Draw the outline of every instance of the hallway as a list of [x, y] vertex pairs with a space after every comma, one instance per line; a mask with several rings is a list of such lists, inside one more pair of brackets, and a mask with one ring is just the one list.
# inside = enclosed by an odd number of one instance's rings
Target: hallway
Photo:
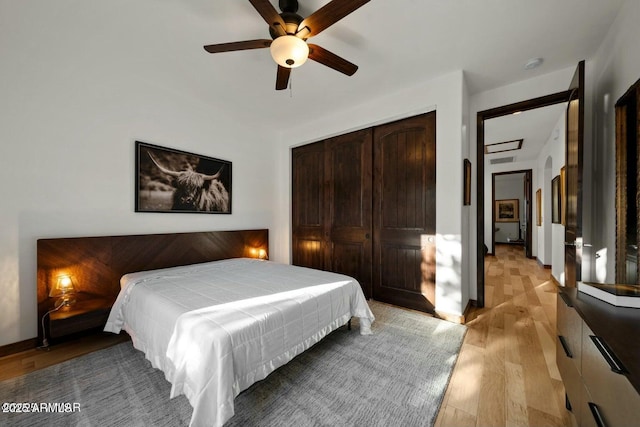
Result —
[[550, 270], [544, 269], [534, 260], [525, 258], [522, 246], [498, 244], [496, 248], [496, 255], [485, 257], [485, 308], [472, 310], [467, 320], [468, 330], [436, 423], [437, 427], [466, 426], [571, 426], [571, 416], [564, 406], [564, 389], [555, 361], [556, 329], [556, 286], [551, 277]]

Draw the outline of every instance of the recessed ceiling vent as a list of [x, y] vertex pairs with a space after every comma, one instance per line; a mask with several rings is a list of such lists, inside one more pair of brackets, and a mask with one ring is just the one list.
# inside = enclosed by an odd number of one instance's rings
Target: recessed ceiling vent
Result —
[[490, 164], [496, 164], [509, 163], [514, 161], [514, 157], [512, 156], [510, 157], [505, 157], [490, 159]]

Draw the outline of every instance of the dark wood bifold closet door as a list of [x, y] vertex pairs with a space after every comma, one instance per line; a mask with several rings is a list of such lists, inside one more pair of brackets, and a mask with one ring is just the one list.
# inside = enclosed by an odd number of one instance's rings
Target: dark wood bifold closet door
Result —
[[292, 149], [292, 190], [293, 264], [346, 274], [355, 278], [360, 282], [366, 297], [371, 297], [372, 241], [372, 132], [370, 128]]
[[374, 142], [374, 204], [373, 295], [374, 299], [433, 313], [435, 306], [435, 256], [436, 202], [436, 149], [435, 126], [436, 113], [432, 112], [374, 128], [373, 138]]
[[293, 149], [292, 154], [292, 244], [293, 264], [346, 274], [359, 280], [366, 297], [428, 312], [434, 312], [435, 301], [435, 113], [434, 112], [335, 137]]

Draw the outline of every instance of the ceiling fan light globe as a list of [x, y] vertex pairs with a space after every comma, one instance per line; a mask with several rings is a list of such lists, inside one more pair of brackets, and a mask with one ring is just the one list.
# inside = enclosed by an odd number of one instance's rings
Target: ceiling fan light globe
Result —
[[290, 68], [295, 68], [302, 65], [307, 60], [309, 53], [309, 47], [305, 41], [293, 35], [285, 35], [277, 38], [271, 43], [270, 50], [272, 57], [276, 63], [283, 67]]

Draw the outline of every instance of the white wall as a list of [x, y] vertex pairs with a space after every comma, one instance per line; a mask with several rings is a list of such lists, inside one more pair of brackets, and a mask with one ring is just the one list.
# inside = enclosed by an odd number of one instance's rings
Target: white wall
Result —
[[[547, 141], [543, 147], [537, 160], [538, 180], [534, 182], [534, 191], [542, 188], [542, 207], [543, 217], [542, 226], [534, 228], [538, 238], [538, 259], [542, 264], [551, 266], [551, 273], [559, 283], [564, 284], [564, 235], [565, 227], [561, 224], [553, 224], [551, 220], [551, 180], [560, 174], [560, 170], [565, 164], [566, 125], [565, 114], [562, 114], [558, 119]], [[552, 168], [545, 168], [549, 163]]]
[[640, 50], [637, 45], [640, 38], [640, 2], [636, 0], [628, 0], [622, 7], [614, 23], [594, 58], [594, 65], [591, 78], [595, 86], [594, 107], [592, 120], [586, 121], [587, 125], [591, 124], [594, 137], [594, 143], [590, 153], [593, 159], [592, 173], [595, 184], [591, 193], [593, 222], [591, 241], [593, 253], [598, 253], [599, 257], [591, 264], [590, 279], [594, 281], [614, 283], [615, 277], [615, 113], [614, 106], [616, 102], [640, 77]]
[[472, 143], [469, 137], [469, 125], [470, 127], [469, 106], [470, 96], [465, 77], [463, 81], [462, 106], [462, 126], [461, 133], [463, 158], [469, 159], [472, 165], [471, 170], [471, 204], [462, 207], [462, 261], [461, 265], [462, 271], [461, 291], [462, 295], [463, 311], [470, 300], [469, 291], [469, 287], [465, 284], [477, 282], [475, 276], [471, 276], [472, 271], [471, 266], [475, 264], [475, 258], [470, 257], [476, 253], [470, 250], [476, 245], [476, 222], [474, 214], [474, 199], [475, 191], [473, 191], [475, 178], [474, 169], [477, 165], [474, 166], [475, 161], [470, 154], [470, 147]]
[[[538, 182], [539, 189], [541, 190], [541, 226], [537, 226], [538, 232], [538, 259], [541, 264], [548, 267], [552, 264], [552, 204], [549, 198], [552, 192], [551, 190], [552, 186], [551, 184], [553, 177], [553, 157], [548, 155], [544, 161], [543, 168], [539, 175], [541, 181]], [[540, 157], [539, 161], [541, 161], [543, 156]]]
[[[37, 336], [36, 301], [36, 238], [233, 229], [272, 228], [275, 216], [273, 208], [276, 187], [263, 177], [273, 175], [277, 166], [273, 148], [275, 139], [239, 124], [220, 107], [202, 102], [188, 79], [163, 72], [152, 58], [140, 57], [140, 48], [135, 45], [137, 26], [145, 11], [140, 7], [138, 19], [132, 10], [116, 13], [118, 25], [111, 26], [108, 18], [98, 19], [101, 14], [113, 14], [105, 3], [105, 10], [99, 10], [95, 2], [86, 10], [79, 2], [73, 14], [60, 13], [54, 1], [37, 8], [22, 8], [20, 16], [12, 16], [4, 9], [0, 21], [0, 40], [2, 99], [0, 103], [0, 188], [2, 204], [0, 213], [0, 346]], [[134, 213], [134, 140], [139, 140], [233, 161], [232, 215]]]
[[277, 218], [288, 218], [287, 224], [279, 220], [274, 234], [277, 238], [278, 251], [290, 253], [291, 230], [290, 219], [290, 191], [291, 173], [290, 148], [351, 131], [431, 111], [436, 110], [436, 180], [436, 228], [437, 232], [436, 311], [461, 316], [468, 300], [462, 290], [462, 172], [463, 144], [462, 129], [463, 113], [462, 108], [466, 95], [463, 72], [456, 71], [400, 92], [388, 94], [383, 97], [369, 100], [361, 105], [339, 108], [311, 123], [289, 128], [281, 136], [281, 148], [278, 162], [281, 167], [279, 174], [278, 200], [282, 201]]

